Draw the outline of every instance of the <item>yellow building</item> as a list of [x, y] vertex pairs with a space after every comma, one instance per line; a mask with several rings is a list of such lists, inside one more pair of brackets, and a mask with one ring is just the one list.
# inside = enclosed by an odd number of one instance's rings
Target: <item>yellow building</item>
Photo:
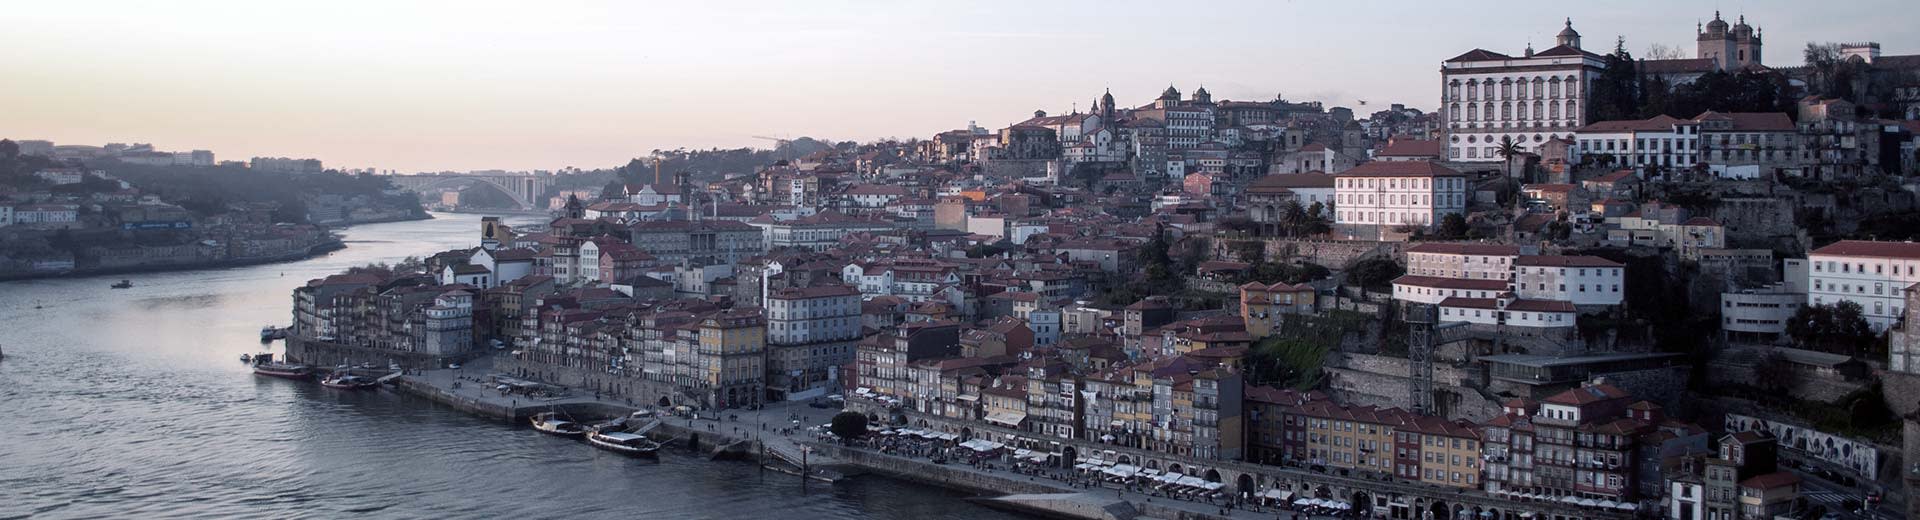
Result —
[[1397, 430], [1396, 437], [1400, 444], [1396, 448], [1396, 475], [1436, 485], [1475, 490], [1481, 482], [1481, 446], [1479, 432], [1469, 423], [1448, 421], [1439, 417], [1419, 416]]
[[1241, 317], [1247, 334], [1255, 341], [1271, 334], [1280, 321], [1280, 316], [1284, 314], [1305, 314], [1314, 312], [1316, 303], [1316, 293], [1312, 287], [1303, 284], [1297, 285], [1280, 282], [1269, 285], [1252, 282], [1240, 286]]
[[765, 390], [765, 377], [766, 328], [764, 317], [756, 310], [728, 310], [715, 312], [704, 316], [699, 325], [699, 344], [694, 361], [704, 399], [709, 407], [718, 408], [742, 407], [762, 403]]

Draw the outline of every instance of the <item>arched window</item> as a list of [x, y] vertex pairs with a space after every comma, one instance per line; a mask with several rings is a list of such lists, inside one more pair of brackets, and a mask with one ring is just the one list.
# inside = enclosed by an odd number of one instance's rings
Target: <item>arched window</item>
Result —
[[1484, 97], [1489, 100], [1495, 99], [1495, 84], [1490, 80], [1483, 83]]
[[1483, 120], [1492, 121], [1495, 116], [1495, 106], [1491, 103], [1489, 103], [1484, 106]]
[[1457, 122], [1461, 120], [1461, 113], [1460, 115], [1461, 105], [1458, 103], [1451, 104], [1450, 115], [1451, 120]]
[[1561, 96], [1561, 86], [1559, 78], [1556, 77], [1551, 80], [1549, 84], [1550, 92], [1550, 97], [1557, 98]]
[[1465, 85], [1467, 92], [1467, 100], [1477, 100], [1479, 92], [1477, 87], [1479, 83], [1475, 80], [1469, 80]]
[[1564, 81], [1567, 91], [1567, 97], [1572, 98], [1576, 98], [1580, 96], [1578, 80], [1572, 76], [1567, 76]]
[[1512, 99], [1513, 97], [1512, 80], [1503, 78], [1501, 82], [1501, 97], [1507, 99]]
[[1543, 109], [1543, 105], [1541, 101], [1536, 100], [1533, 103], [1532, 111], [1536, 120], [1543, 119], [1547, 116]]
[[1560, 113], [1559, 104], [1555, 103], [1550, 105], [1551, 109], [1551, 119], [1560, 119]]
[[1528, 107], [1526, 102], [1520, 102], [1517, 107], [1517, 119], [1524, 121], [1528, 119]]
[[1533, 79], [1533, 96], [1536, 98], [1544, 97], [1545, 93], [1544, 86], [1545, 88], [1545, 81], [1541, 78], [1537, 77]]
[[1503, 102], [1501, 106], [1501, 120], [1512, 120], [1512, 104], [1509, 102]]
[[1474, 121], [1478, 119], [1478, 105], [1475, 103], [1468, 103], [1465, 115], [1467, 121]]
[[1565, 112], [1567, 118], [1577, 118], [1579, 113], [1577, 109], [1576, 101], [1572, 100], [1567, 100]]

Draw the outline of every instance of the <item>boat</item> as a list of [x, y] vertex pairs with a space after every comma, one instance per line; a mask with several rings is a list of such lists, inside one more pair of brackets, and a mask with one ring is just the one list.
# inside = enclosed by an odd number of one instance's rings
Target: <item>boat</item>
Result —
[[629, 455], [640, 456], [653, 456], [660, 449], [660, 445], [642, 435], [624, 432], [596, 432], [587, 433], [587, 439], [593, 446], [606, 450]]
[[360, 390], [371, 389], [377, 387], [378, 383], [372, 380], [352, 375], [337, 375], [322, 379], [321, 385], [330, 388], [349, 390]]
[[558, 418], [552, 411], [534, 415], [530, 420], [532, 427], [541, 432], [555, 435], [572, 437], [587, 434], [588, 428], [579, 423]]
[[273, 362], [264, 362], [254, 365], [254, 373], [258, 375], [303, 380], [311, 377], [311, 372], [309, 367], [305, 365]]
[[120, 281], [109, 286], [113, 289], [126, 289], [132, 287], [132, 283], [128, 279], [124, 279]]
[[260, 332], [260, 338], [262, 342], [285, 338], [287, 335], [287, 330], [269, 325], [262, 328]]
[[240, 357], [240, 361], [245, 362], [251, 362], [252, 356], [248, 354], [243, 353]]

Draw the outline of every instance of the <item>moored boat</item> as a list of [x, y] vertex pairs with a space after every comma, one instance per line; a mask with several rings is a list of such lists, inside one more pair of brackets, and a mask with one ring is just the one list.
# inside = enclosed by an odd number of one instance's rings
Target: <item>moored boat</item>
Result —
[[130, 280], [124, 279], [120, 281], [109, 286], [114, 289], [122, 289], [131, 288], [132, 284]]
[[638, 456], [652, 456], [660, 449], [660, 445], [642, 435], [624, 432], [596, 432], [588, 433], [587, 439], [595, 447], [623, 454]]
[[264, 342], [285, 338], [287, 334], [287, 330], [269, 325], [262, 328], [260, 332], [260, 339]]
[[587, 427], [577, 422], [561, 419], [551, 412], [545, 412], [533, 416], [530, 420], [532, 427], [541, 432], [554, 435], [574, 437], [582, 435], [588, 432]]
[[321, 385], [330, 388], [350, 390], [360, 390], [371, 389], [379, 385], [378, 383], [369, 379], [352, 375], [338, 375], [327, 377], [321, 381]]
[[254, 373], [258, 375], [303, 380], [311, 377], [311, 369], [305, 365], [271, 362], [255, 364]]

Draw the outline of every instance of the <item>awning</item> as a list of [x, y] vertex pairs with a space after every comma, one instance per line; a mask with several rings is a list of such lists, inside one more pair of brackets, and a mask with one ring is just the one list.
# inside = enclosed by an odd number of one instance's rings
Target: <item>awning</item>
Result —
[[1109, 434], [1104, 434], [1099, 437], [1102, 441], [1110, 442], [1116, 438]]
[[1027, 415], [1025, 412], [1001, 412], [989, 414], [986, 420], [991, 423], [997, 424], [1011, 428], [1017, 428], [1024, 420]]
[[1288, 500], [1292, 497], [1293, 493], [1290, 491], [1277, 488], [1264, 490], [1259, 496], [1270, 499], [1284, 501]]

